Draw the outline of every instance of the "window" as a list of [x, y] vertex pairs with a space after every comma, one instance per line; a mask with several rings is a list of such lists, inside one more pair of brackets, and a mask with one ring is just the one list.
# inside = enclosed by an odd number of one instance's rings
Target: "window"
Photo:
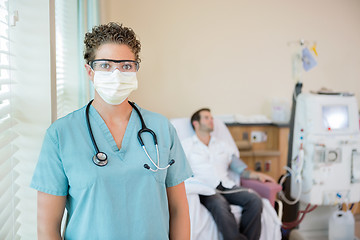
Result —
[[[36, 192], [28, 187], [36, 164], [44, 134], [51, 122], [51, 91], [49, 59], [50, 46], [49, 35], [49, 4], [41, 0], [33, 0], [31, 5], [27, 0], [1, 0], [1, 16], [6, 16], [1, 19], [1, 60], [0, 119], [0, 153], [2, 157], [0, 161], [0, 205], [0, 239], [36, 239]], [[18, 16], [18, 21], [15, 21]]]
[[56, 71], [57, 105], [57, 116], [61, 117], [74, 110], [79, 107], [79, 70], [83, 68], [83, 61], [79, 61], [82, 54], [81, 45], [77, 44], [80, 38], [78, 33], [77, 14], [78, 13], [77, 6], [77, 1], [71, 1], [55, 0], [55, 18], [56, 40]]
[[[32, 0], [30, 5], [29, 0], [0, 0], [0, 155], [0, 239], [37, 239], [36, 232], [36, 192], [29, 186], [37, 161], [45, 132], [54, 119], [54, 112], [58, 112], [55, 117], [60, 117], [77, 108], [88, 100], [89, 95], [79, 77], [84, 74], [82, 56], [83, 38], [85, 26], [84, 16], [94, 17], [90, 14], [85, 14], [84, 2], [86, 6], [98, 4], [96, 0], [89, 4], [88, 0], [69, 1], [53, 0], [49, 1], [39, 0]], [[50, 55], [50, 29], [56, 31], [56, 85], [51, 80], [52, 72]], [[53, 20], [54, 14], [49, 12], [50, 4], [55, 4], [55, 13], [56, 29], [51, 25], [50, 16]], [[56, 93], [55, 108], [51, 103]]]
[[13, 169], [16, 162], [13, 154], [17, 151], [14, 141], [17, 137], [13, 127], [15, 123], [12, 113], [11, 84], [15, 81], [12, 77], [12, 72], [14, 69], [10, 64], [10, 56], [9, 19], [9, 10], [7, 0], [0, 0], [0, 155], [2, 156], [0, 159], [0, 216], [0, 239], [11, 239], [16, 228], [15, 221], [17, 213], [14, 211], [18, 204], [14, 196], [19, 187], [14, 182], [16, 175]]

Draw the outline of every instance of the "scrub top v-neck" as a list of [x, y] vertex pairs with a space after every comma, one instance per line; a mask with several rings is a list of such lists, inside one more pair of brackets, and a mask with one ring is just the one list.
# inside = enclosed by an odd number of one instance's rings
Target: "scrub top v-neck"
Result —
[[[169, 218], [166, 188], [178, 185], [193, 174], [188, 164], [174, 128], [164, 116], [140, 108], [141, 113], [147, 125], [157, 134], [160, 154], [160, 166], [166, 166], [170, 160], [174, 159], [175, 163], [166, 170], [162, 170], [155, 173], [144, 168], [144, 163], [152, 165], [138, 142], [137, 133], [141, 126], [140, 120], [136, 112], [132, 111], [123, 139], [121, 148], [119, 151], [114, 139], [104, 121], [94, 108], [90, 106], [89, 117], [94, 137], [100, 151], [105, 152], [108, 156], [108, 164], [103, 167], [96, 166], [92, 161], [94, 150], [88, 131], [85, 118], [85, 106], [52, 124], [47, 131], [44, 140], [38, 163], [32, 181], [31, 186], [39, 191], [58, 196], [67, 196], [66, 206], [69, 216], [64, 239], [168, 239], [169, 233]], [[143, 134], [143, 140], [151, 157], [156, 159], [156, 151], [151, 134]]]
[[[94, 107], [91, 104], [89, 111], [89, 118], [92, 119], [95, 123], [95, 128], [98, 127], [101, 131], [106, 141], [114, 152], [118, 152], [116, 151], [122, 152], [126, 151], [126, 145], [128, 144], [130, 136], [134, 133], [133, 132], [129, 133], [129, 131], [134, 130], [135, 126], [134, 120], [133, 120], [136, 114], [135, 110], [133, 109], [130, 115], [130, 117], [128, 123], [126, 127], [125, 133], [123, 137], [121, 145], [121, 149], [119, 149], [115, 141], [115, 140], [106, 124]], [[96, 143], [98, 142], [96, 138], [95, 139]], [[105, 151], [102, 151], [100, 147], [99, 150], [103, 152]], [[91, 119], [91, 126], [93, 126]], [[91, 127], [92, 130], [94, 128], [92, 127]]]

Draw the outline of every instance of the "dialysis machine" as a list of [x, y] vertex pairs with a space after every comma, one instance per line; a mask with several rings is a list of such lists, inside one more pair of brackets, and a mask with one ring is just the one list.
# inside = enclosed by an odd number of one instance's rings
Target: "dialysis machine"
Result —
[[300, 93], [296, 99], [296, 108], [294, 125], [292, 155], [291, 166], [291, 197], [304, 203], [320, 205], [331, 205], [343, 203], [352, 203], [360, 201], [360, 143], [359, 116], [356, 98], [352, 95], [346, 94], [320, 94]]

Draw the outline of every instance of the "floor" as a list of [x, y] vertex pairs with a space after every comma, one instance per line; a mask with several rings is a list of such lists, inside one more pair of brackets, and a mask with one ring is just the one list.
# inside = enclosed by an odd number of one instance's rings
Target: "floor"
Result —
[[[301, 232], [301, 233], [297, 230], [293, 231], [292, 231], [289, 238], [291, 240], [328, 240], [327, 235], [327, 233], [321, 232], [322, 231], [316, 232]], [[355, 234], [356, 240], [360, 240], [360, 214], [356, 214], [355, 217]]]

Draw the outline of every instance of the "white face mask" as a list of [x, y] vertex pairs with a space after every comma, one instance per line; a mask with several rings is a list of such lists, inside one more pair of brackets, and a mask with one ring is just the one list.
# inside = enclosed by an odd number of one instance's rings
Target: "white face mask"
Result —
[[116, 68], [113, 72], [109, 72], [95, 71], [94, 74], [94, 87], [97, 92], [105, 102], [112, 105], [116, 105], [120, 104], [129, 96], [132, 91], [137, 89], [138, 85], [137, 77], [136, 76], [136, 72], [121, 72]]

